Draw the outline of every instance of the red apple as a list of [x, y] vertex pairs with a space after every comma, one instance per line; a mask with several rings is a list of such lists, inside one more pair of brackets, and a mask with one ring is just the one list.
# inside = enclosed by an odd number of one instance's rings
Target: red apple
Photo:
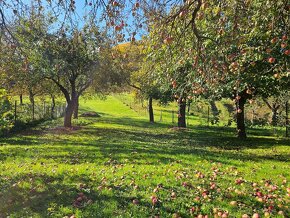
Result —
[[164, 39], [164, 43], [167, 44], [171, 44], [173, 41], [173, 37], [167, 37]]
[[194, 213], [196, 209], [195, 207], [191, 207], [190, 209], [190, 213]]
[[249, 89], [247, 89], [246, 93], [250, 95], [251, 93], [252, 95], [252, 91]]
[[281, 43], [281, 48], [283, 48], [287, 47], [287, 44], [285, 43]]
[[276, 37], [272, 39], [271, 42], [272, 44], [273, 42], [273, 44], [277, 42], [278, 38]]
[[268, 59], [269, 64], [270, 63], [274, 63], [276, 60], [275, 58], [271, 57]]
[[155, 196], [151, 196], [151, 200], [153, 205], [155, 205], [158, 201], [157, 197]]
[[254, 213], [252, 217], [253, 218], [260, 218], [259, 214], [258, 213]]
[[121, 26], [115, 26], [115, 31], [119, 31], [123, 28]]
[[286, 55], [290, 55], [290, 50], [285, 50], [284, 53]]
[[171, 82], [173, 83], [172, 84], [173, 88], [176, 88], [177, 84], [175, 80]]
[[180, 19], [181, 18], [185, 16], [186, 14], [186, 12], [185, 11], [181, 11], [179, 14]]
[[112, 5], [115, 7], [119, 5], [117, 1], [113, 1]]
[[222, 218], [228, 218], [228, 214], [227, 213], [223, 213], [222, 216]]
[[282, 40], [287, 40], [288, 39], [287, 35], [283, 35], [282, 38]]

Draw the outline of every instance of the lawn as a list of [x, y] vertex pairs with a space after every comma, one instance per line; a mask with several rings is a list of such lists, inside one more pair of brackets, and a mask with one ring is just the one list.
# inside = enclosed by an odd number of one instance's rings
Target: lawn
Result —
[[289, 173], [290, 139], [267, 136], [265, 130], [250, 130], [248, 140], [240, 141], [235, 138], [233, 128], [225, 127], [210, 127], [194, 125], [187, 129], [180, 130], [173, 128], [169, 118], [167, 122], [149, 124], [146, 116], [141, 116], [118, 98], [110, 95], [105, 101], [94, 99], [81, 101], [81, 111], [97, 111], [102, 116], [97, 118], [81, 118], [75, 122], [76, 128], [69, 130], [61, 128], [61, 120], [49, 121], [37, 127], [0, 140], [0, 217], [88, 217], [203, 217], [242, 217], [243, 213], [251, 217], [256, 213], [263, 217], [269, 214], [273, 217], [290, 217], [289, 202], [290, 198]]

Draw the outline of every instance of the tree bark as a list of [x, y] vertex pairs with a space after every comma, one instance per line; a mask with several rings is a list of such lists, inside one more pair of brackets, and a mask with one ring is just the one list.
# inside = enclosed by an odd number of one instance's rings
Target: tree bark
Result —
[[34, 95], [31, 89], [29, 89], [29, 99], [31, 104], [34, 104], [35, 103], [34, 99]]
[[60, 89], [61, 91], [64, 95], [66, 99], [67, 105], [65, 110], [64, 119], [64, 127], [68, 128], [72, 127], [72, 119], [75, 108], [78, 98], [83, 91], [88, 87], [89, 83], [82, 88], [79, 92], [77, 92], [76, 87], [76, 82], [77, 76], [73, 76], [69, 81], [71, 86], [71, 92], [70, 92], [54, 78], [50, 78]]
[[272, 107], [272, 121], [271, 122], [272, 126], [277, 126], [278, 122], [278, 111], [279, 107]]
[[76, 99], [74, 111], [73, 117], [74, 119], [78, 119], [79, 104], [79, 98], [77, 97]]
[[149, 119], [151, 123], [154, 123], [154, 118], [153, 103], [152, 105], [153, 101], [153, 98], [151, 97], [149, 97], [148, 108], [149, 115]]
[[241, 98], [237, 103], [237, 108], [236, 112], [237, 120], [237, 133], [238, 138], [245, 138], [247, 137], [246, 132], [245, 121], [244, 106], [246, 101], [247, 100], [242, 97]]
[[75, 107], [75, 100], [72, 99], [72, 100], [68, 102], [65, 110], [64, 119], [64, 127], [69, 128], [73, 127], [72, 126], [72, 118]]
[[270, 104], [266, 98], [263, 98], [264, 103], [265, 102], [269, 109], [271, 109], [272, 114], [271, 125], [273, 126], [277, 126], [278, 122], [278, 110], [280, 107], [279, 103], [275, 102], [271, 104], [273, 105]]
[[178, 127], [181, 127], [186, 128], [186, 102], [185, 98], [180, 97], [178, 100]]

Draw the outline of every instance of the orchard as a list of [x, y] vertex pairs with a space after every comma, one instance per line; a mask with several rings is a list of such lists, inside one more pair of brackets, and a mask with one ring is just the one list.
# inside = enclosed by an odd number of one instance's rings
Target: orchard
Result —
[[290, 4], [288, 0], [133, 0], [40, 0], [36, 1], [14, 0], [0, 0], [0, 203], [0, 217], [195, 217], [199, 218], [216, 217], [289, 217], [289, 182], [290, 130], [289, 111], [290, 89]]

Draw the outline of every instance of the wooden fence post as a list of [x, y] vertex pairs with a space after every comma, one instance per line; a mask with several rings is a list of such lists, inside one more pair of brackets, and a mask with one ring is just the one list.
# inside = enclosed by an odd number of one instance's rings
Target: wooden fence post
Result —
[[210, 123], [210, 107], [208, 105], [208, 121], [207, 119], [208, 123], [208, 127]]
[[15, 106], [14, 111], [14, 123], [16, 123], [17, 117], [17, 100], [15, 100], [15, 103], [14, 108]]
[[46, 104], [44, 100], [43, 102], [43, 117], [45, 120], [46, 114], [46, 108], [45, 105], [46, 107], [45, 103]]
[[32, 107], [32, 120], [35, 120], [35, 104], [33, 100]]

